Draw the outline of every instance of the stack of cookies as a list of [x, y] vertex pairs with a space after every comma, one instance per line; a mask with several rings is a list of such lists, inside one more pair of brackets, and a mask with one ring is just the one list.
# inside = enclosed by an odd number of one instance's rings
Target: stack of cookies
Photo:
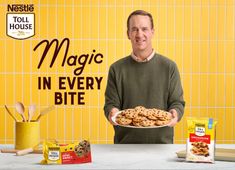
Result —
[[163, 126], [169, 123], [172, 118], [172, 114], [168, 112], [154, 108], [148, 109], [142, 106], [137, 106], [136, 108], [123, 110], [120, 114], [117, 115], [116, 120], [117, 123], [124, 126], [147, 127], [162, 126]]
[[79, 143], [79, 144], [75, 146], [74, 150], [77, 156], [82, 157], [83, 156], [87, 156], [85, 155], [89, 154], [90, 150], [90, 145], [89, 141], [85, 140], [84, 140], [80, 142]]
[[190, 144], [194, 147], [191, 149], [191, 151], [192, 153], [196, 155], [204, 155], [205, 157], [209, 156], [209, 148], [207, 144], [208, 143], [202, 142], [194, 142]]

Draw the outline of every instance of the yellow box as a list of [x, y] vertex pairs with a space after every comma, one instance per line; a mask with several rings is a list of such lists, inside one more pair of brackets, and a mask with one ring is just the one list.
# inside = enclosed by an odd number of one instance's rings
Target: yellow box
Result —
[[40, 122], [16, 122], [15, 126], [15, 134], [16, 138], [15, 141], [15, 149], [19, 149], [19, 150], [27, 148], [34, 147], [39, 144], [40, 140], [39, 123]]

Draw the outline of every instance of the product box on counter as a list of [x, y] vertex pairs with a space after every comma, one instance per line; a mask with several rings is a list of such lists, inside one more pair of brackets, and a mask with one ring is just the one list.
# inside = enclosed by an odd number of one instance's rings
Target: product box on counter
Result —
[[187, 119], [188, 130], [187, 137], [187, 146], [186, 161], [195, 162], [199, 162], [214, 163], [215, 158], [215, 151], [216, 131], [216, 127], [217, 121], [216, 121], [211, 118], [205, 118], [201, 117], [197, 118], [190, 117], [188, 118]]
[[54, 142], [44, 142], [43, 146], [43, 150], [44, 160], [41, 161], [41, 164], [76, 164], [87, 163], [92, 161], [91, 156], [91, 149], [89, 141], [85, 140], [82, 141], [68, 144], [61, 144]]

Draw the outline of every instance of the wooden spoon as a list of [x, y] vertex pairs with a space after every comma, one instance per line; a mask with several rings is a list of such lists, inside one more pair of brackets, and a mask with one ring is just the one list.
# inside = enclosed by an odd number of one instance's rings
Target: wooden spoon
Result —
[[29, 106], [28, 115], [28, 122], [30, 122], [34, 114], [36, 109], [36, 105], [32, 104]]
[[21, 102], [18, 102], [15, 104], [16, 110], [21, 116], [23, 120], [23, 122], [26, 122], [26, 118], [24, 114], [24, 109], [25, 111], [24, 106]]
[[53, 105], [51, 106], [50, 106], [41, 111], [39, 115], [36, 120], [37, 121], [39, 121], [42, 116], [51, 111], [55, 109], [55, 106]]
[[5, 108], [10, 116], [17, 122], [17, 119], [16, 118], [10, 111], [5, 104]]

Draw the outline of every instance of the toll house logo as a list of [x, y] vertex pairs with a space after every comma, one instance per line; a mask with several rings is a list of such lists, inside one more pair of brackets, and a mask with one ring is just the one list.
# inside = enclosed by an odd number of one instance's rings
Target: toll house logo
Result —
[[35, 35], [35, 14], [33, 13], [34, 9], [34, 5], [32, 4], [8, 4], [7, 9], [8, 13], [6, 15], [6, 26], [7, 24], [6, 32], [8, 36], [13, 38], [21, 40], [29, 38]]

